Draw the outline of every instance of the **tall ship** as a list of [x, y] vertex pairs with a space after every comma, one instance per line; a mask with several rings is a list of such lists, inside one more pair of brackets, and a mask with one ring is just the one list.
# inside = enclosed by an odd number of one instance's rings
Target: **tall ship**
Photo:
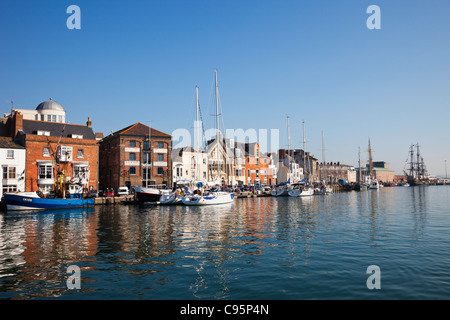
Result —
[[418, 143], [416, 144], [412, 144], [409, 149], [408, 157], [407, 162], [405, 166], [404, 173], [405, 173], [408, 184], [412, 186], [422, 185], [426, 185], [430, 183], [430, 177], [426, 169], [423, 158], [420, 153], [420, 148]]

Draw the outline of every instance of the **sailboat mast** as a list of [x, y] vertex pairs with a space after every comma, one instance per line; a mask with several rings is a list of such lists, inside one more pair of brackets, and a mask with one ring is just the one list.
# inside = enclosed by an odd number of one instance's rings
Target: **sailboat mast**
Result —
[[198, 86], [195, 87], [196, 91], [196, 166], [195, 177], [197, 181], [199, 178], [199, 150], [200, 146], [199, 139], [199, 109], [198, 90]]
[[[307, 171], [307, 176], [309, 182], [310, 175], [309, 168], [309, 160], [307, 156], [306, 149], [306, 142], [305, 127], [305, 123], [306, 122], [302, 121], [303, 133], [303, 150], [304, 154], [303, 161], [303, 165], [304, 175]], [[306, 161], [306, 166], [305, 164]]]
[[359, 171], [358, 178], [358, 183], [362, 182], [361, 181], [361, 167], [360, 152], [360, 147], [358, 147], [358, 166], [359, 168], [358, 173]]
[[369, 140], [369, 144], [368, 148], [369, 156], [369, 175], [372, 180], [373, 176], [373, 172], [372, 174], [373, 167], [372, 152], [370, 141], [370, 137]]
[[[322, 176], [324, 175], [323, 172], [325, 168], [325, 179], [327, 176], [327, 169], [325, 155], [325, 149], [324, 138], [324, 134], [322, 130], [322, 160], [323, 164], [322, 169]], [[323, 180], [325, 180], [323, 176], [322, 179]]]
[[217, 179], [220, 179], [219, 164], [219, 119], [218, 97], [218, 89], [217, 74], [217, 70], [215, 70], [215, 89], [216, 109], [216, 130], [217, 150], [216, 154], [217, 166]]
[[149, 122], [149, 152], [147, 160], [146, 168], [147, 173], [146, 180], [146, 186], [148, 189], [149, 179], [151, 175], [149, 173], [149, 166], [148, 168], [149, 163], [151, 160], [151, 126], [151, 119]]

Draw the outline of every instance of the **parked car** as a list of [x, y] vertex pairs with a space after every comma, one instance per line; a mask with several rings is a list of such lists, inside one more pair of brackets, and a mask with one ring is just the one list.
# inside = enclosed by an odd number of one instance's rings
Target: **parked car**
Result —
[[90, 197], [95, 197], [95, 198], [99, 196], [99, 191], [97, 190], [90, 190], [89, 193]]
[[114, 191], [113, 189], [109, 189], [109, 188], [105, 190], [103, 194], [104, 197], [114, 197]]
[[118, 196], [129, 195], [129, 191], [128, 187], [124, 186], [123, 187], [119, 187], [117, 193]]

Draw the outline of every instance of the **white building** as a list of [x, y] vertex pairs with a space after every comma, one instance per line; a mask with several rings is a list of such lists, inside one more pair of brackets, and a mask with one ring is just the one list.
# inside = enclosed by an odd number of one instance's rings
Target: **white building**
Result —
[[304, 177], [303, 169], [293, 158], [288, 155], [286, 155], [285, 159], [283, 159], [278, 162], [277, 175], [277, 183], [288, 182], [292, 183], [296, 183], [305, 178]]
[[25, 167], [26, 149], [22, 146], [18, 144], [10, 137], [0, 137], [0, 163], [1, 167], [0, 192], [0, 197], [6, 192], [25, 191]]
[[207, 154], [202, 151], [197, 153], [192, 147], [185, 147], [183, 148], [178, 148], [173, 150], [172, 155], [172, 161], [173, 183], [181, 184], [185, 183], [202, 181], [203, 182], [207, 182], [208, 178], [208, 169]]
[[[59, 103], [55, 101], [50, 98], [50, 99], [41, 103], [37, 106], [35, 110], [29, 109], [23, 109], [13, 108], [12, 113], [16, 111], [20, 112], [23, 116], [23, 120], [35, 120], [52, 122], [56, 122], [65, 123], [65, 111], [63, 107]], [[5, 117], [9, 116], [9, 114], [4, 114]]]

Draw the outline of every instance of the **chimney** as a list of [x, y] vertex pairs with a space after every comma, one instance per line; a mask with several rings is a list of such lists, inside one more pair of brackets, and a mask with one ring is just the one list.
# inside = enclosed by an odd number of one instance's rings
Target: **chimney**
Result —
[[14, 113], [13, 130], [12, 134], [14, 139], [17, 136], [18, 132], [18, 131], [23, 130], [23, 116], [20, 112], [16, 111]]
[[92, 127], [92, 123], [90, 117], [88, 117], [88, 120], [86, 124], [88, 127]]

